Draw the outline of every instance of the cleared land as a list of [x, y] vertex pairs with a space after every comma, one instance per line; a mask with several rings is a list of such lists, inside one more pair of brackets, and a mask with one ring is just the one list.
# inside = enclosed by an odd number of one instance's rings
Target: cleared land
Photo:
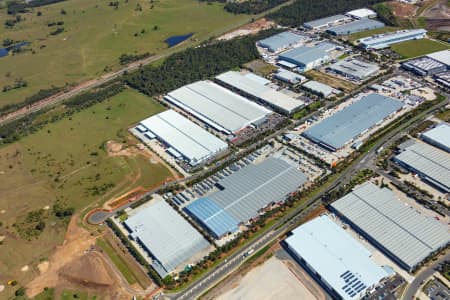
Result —
[[357, 85], [348, 81], [338, 78], [335, 77], [315, 70], [311, 70], [305, 74], [320, 82], [328, 85], [334, 88], [342, 90], [345, 92], [349, 92], [353, 90], [357, 87]]
[[[137, 154], [118, 156], [110, 156], [104, 148], [105, 141], [116, 140], [127, 146], [136, 141], [128, 136], [126, 128], [133, 123], [163, 110], [162, 106], [150, 98], [132, 90], [125, 91], [104, 102], [82, 111], [70, 117], [48, 125], [41, 130], [11, 145], [0, 148], [0, 218], [3, 224], [0, 228], [0, 235], [6, 237], [0, 248], [0, 269], [4, 277], [16, 279], [23, 284], [39, 273], [34, 266], [42, 259], [50, 256], [55, 247], [63, 241], [67, 221], [55, 217], [51, 207], [57, 200], [68, 207], [79, 209], [89, 206], [100, 206], [103, 202], [138, 186], [148, 188], [158, 184], [172, 175], [164, 165]], [[17, 230], [21, 226], [14, 228], [13, 223], [23, 224], [28, 212], [44, 209], [41, 217], [47, 225], [38, 238], [30, 237], [28, 241], [18, 235]], [[19, 270], [25, 265], [29, 265], [30, 269], [27, 273]]]
[[425, 55], [430, 53], [447, 49], [450, 49], [449, 45], [443, 42], [440, 42], [428, 39], [422, 39], [418, 40], [413, 40], [395, 44], [391, 45], [391, 49], [396, 52], [404, 58], [410, 58]]
[[268, 261], [252, 270], [243, 277], [240, 282], [230, 287], [228, 291], [225, 291], [215, 299], [221, 300], [256, 299], [266, 300], [277, 299], [325, 299], [323, 298], [318, 298], [316, 293], [313, 294], [307, 287], [308, 282], [303, 282], [291, 268], [280, 260], [275, 257], [271, 257]]
[[[32, 43], [27, 48], [32, 50], [0, 58], [0, 106], [20, 102], [41, 89], [46, 89], [52, 86], [63, 86], [67, 83], [72, 84], [103, 75], [107, 69], [118, 69], [120, 54], [142, 54], [148, 52], [154, 54], [170, 51], [164, 40], [173, 35], [195, 33], [182, 47], [191, 46], [210, 37], [219, 35], [249, 21], [251, 17], [247, 15], [234, 15], [226, 12], [223, 8], [223, 4], [202, 2], [195, 0], [176, 0], [154, 1], [139, 0], [119, 1], [118, 10], [109, 5], [109, 1], [97, 0], [69, 0], [54, 4], [36, 8], [31, 12], [22, 15], [23, 20], [11, 29], [4, 28], [3, 21], [0, 28], [0, 39], [25, 40]], [[27, 87], [1, 93], [2, 86], [14, 84], [15, 79], [22, 79], [28, 82]], [[14, 19], [7, 14], [6, 9], [0, 9], [0, 20]], [[58, 27], [64, 28], [64, 32], [54, 35], [49, 34]], [[62, 21], [64, 25], [48, 27], [49, 23]], [[38, 11], [43, 14], [37, 17]], [[66, 13], [62, 14], [63, 9]]]

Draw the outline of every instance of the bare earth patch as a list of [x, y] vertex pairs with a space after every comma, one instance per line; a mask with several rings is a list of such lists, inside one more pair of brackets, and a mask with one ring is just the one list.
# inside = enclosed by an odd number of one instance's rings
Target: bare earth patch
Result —
[[40, 274], [42, 274], [48, 271], [50, 263], [48, 261], [44, 261], [37, 265], [38, 271], [39, 269]]
[[392, 1], [388, 3], [388, 4], [392, 10], [394, 15], [401, 18], [408, 18], [414, 16], [417, 9], [417, 6], [411, 4], [396, 2], [398, 1]]

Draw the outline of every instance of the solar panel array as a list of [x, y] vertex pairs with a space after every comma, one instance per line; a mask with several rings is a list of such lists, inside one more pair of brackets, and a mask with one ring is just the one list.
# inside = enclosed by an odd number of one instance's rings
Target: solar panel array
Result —
[[350, 193], [331, 204], [332, 208], [341, 214], [363, 232], [389, 252], [392, 255], [407, 269], [412, 269], [432, 253], [450, 242], [450, 235], [446, 225], [440, 223], [433, 218], [425, 216], [421, 214], [411, 207], [405, 206], [401, 201], [397, 199], [392, 191], [386, 188], [380, 188], [370, 182], [366, 182], [356, 188]]
[[348, 106], [317, 124], [308, 129], [303, 133], [306, 137], [335, 149], [339, 149], [365, 131], [377, 124], [396, 111], [403, 107], [403, 102], [377, 94], [370, 94]]
[[[216, 192], [185, 207], [185, 210], [192, 215], [218, 237], [227, 232], [232, 232], [236, 231], [238, 223], [246, 222], [258, 215], [259, 210], [271, 203], [283, 200], [286, 195], [294, 191], [301, 186], [307, 181], [307, 177], [294, 166], [282, 160], [275, 158], [269, 158], [257, 165], [251, 164], [246, 166], [217, 183], [223, 190]], [[223, 224], [219, 227], [217, 224]]]

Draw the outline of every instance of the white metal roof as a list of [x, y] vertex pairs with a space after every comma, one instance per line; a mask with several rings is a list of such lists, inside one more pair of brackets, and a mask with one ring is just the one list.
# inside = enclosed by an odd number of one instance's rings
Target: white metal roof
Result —
[[450, 50], [442, 50], [444, 51], [440, 51], [429, 54], [427, 56], [444, 64], [448, 66], [449, 68], [450, 64]]
[[144, 206], [138, 210], [124, 222], [132, 232], [132, 236], [139, 239], [146, 248], [160, 263], [167, 273], [169, 273], [182, 264], [188, 262], [190, 258], [199, 252], [207, 248], [209, 244], [199, 232], [198, 232], [182, 217], [169, 205], [164, 201], [160, 201]]
[[227, 148], [227, 144], [207, 131], [183, 116], [173, 110], [168, 110], [141, 121], [140, 124], [164, 141], [192, 162], [199, 162], [212, 156], [217, 153], [226, 149]]
[[333, 91], [333, 88], [325, 84], [319, 82], [317, 81], [311, 80], [302, 85], [304, 87], [315, 92], [321, 93], [326, 97], [330, 95]]
[[[232, 71], [229, 71], [216, 77], [217, 79], [246, 93], [258, 98], [267, 103], [283, 110], [289, 113], [305, 105], [305, 103], [301, 100], [296, 99], [275, 90], [267, 85], [271, 81], [251, 73], [244, 74], [244, 73]], [[249, 74], [253, 74], [250, 77]]]
[[[430, 140], [435, 143], [443, 146], [442, 149], [446, 149], [450, 149], [450, 125], [446, 123], [441, 123], [434, 128], [422, 134], [422, 136], [426, 139]], [[445, 151], [449, 152], [449, 150]]]
[[326, 26], [328, 26], [337, 22], [343, 21], [349, 19], [347, 16], [340, 14], [336, 15], [323, 18], [318, 19], [304, 23], [304, 26], [308, 28], [318, 28]]
[[366, 8], [360, 8], [362, 9], [358, 9], [347, 12], [346, 15], [356, 18], [360, 19], [363, 18], [372, 17], [377, 15], [374, 11]]
[[412, 207], [406, 205], [396, 198], [395, 194], [389, 188], [381, 188], [369, 182], [358, 186], [350, 193], [331, 204], [333, 208], [343, 215], [355, 225], [410, 268], [412, 268], [418, 264], [433, 252], [445, 245], [450, 241], [450, 235], [447, 226], [430, 217], [421, 214]]
[[385, 270], [374, 262], [371, 258], [371, 253], [361, 244], [346, 232], [328, 217], [324, 215], [316, 218], [308, 222], [293, 230], [293, 235], [287, 238], [286, 242], [293, 251], [307, 262], [322, 278], [329, 285], [345, 300], [358, 299], [365, 294], [365, 291], [378, 284], [380, 280], [388, 276]]
[[307, 39], [307, 37], [290, 31], [285, 31], [269, 37], [265, 39], [258, 41], [258, 44], [262, 47], [266, 48], [273, 52], [275, 52], [281, 49], [292, 46], [301, 42]]
[[379, 71], [379, 68], [377, 64], [373, 63], [364, 62], [356, 59], [345, 59], [347, 60], [342, 60], [335, 63], [329, 66], [328, 68], [334, 71], [354, 77], [358, 78], [363, 79], [373, 75]]
[[180, 88], [169, 93], [165, 98], [169, 101], [179, 106], [199, 118], [206, 123], [211, 124], [217, 129], [223, 128], [227, 131], [231, 132], [235, 132], [253, 123], [258, 122], [266, 117], [271, 111], [261, 106], [210, 81], [199, 81]]

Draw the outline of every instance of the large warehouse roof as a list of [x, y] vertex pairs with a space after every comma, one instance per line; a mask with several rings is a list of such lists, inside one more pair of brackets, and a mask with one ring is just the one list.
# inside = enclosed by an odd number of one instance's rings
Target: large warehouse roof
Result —
[[354, 18], [360, 19], [364, 18], [375, 17], [377, 16], [377, 13], [372, 10], [366, 8], [362, 8], [360, 9], [356, 9], [348, 12], [345, 14]]
[[309, 22], [304, 23], [304, 26], [308, 28], [318, 28], [328, 26], [333, 24], [334, 23], [342, 21], [349, 19], [350, 18], [344, 15], [340, 14], [338, 15], [336, 15], [319, 19], [314, 20]]
[[388, 276], [385, 270], [374, 262], [371, 258], [371, 254], [367, 249], [327, 216], [323, 215], [308, 222], [293, 230], [292, 235], [288, 237], [285, 241], [289, 247], [296, 255], [305, 260], [309, 267], [319, 274], [322, 280], [332, 287], [343, 299], [348, 300], [361, 298], [367, 290], [378, 284], [382, 279]]
[[403, 30], [391, 33], [381, 34], [361, 39], [360, 38], [360, 43], [366, 48], [380, 49], [385, 48], [392, 44], [414, 39], [422, 38], [426, 35], [427, 31], [424, 29], [414, 29], [410, 30]]
[[421, 214], [411, 207], [406, 206], [401, 201], [397, 199], [392, 191], [387, 188], [380, 188], [369, 182], [356, 187], [353, 191], [342, 198], [331, 204], [332, 208], [341, 214], [368, 237], [394, 257], [408, 270], [412, 269], [429, 255], [447, 244], [450, 240], [450, 235], [446, 225], [440, 223], [432, 217], [427, 217]]
[[174, 270], [183, 263], [187, 263], [190, 259], [199, 252], [206, 249], [209, 245], [202, 235], [196, 231], [193, 227], [170, 206], [164, 201], [159, 201], [143, 207], [139, 209], [125, 221], [126, 226], [131, 230], [131, 234], [134, 238], [139, 240], [143, 245], [159, 263], [154, 262], [153, 264], [160, 275], [163, 277]]
[[185, 86], [171, 92], [164, 98], [185, 110], [217, 130], [232, 133], [237, 131], [253, 123], [257, 123], [263, 120], [271, 111], [210, 81], [200, 81]]
[[295, 99], [272, 88], [266, 84], [262, 80], [258, 80], [258, 78], [265, 79], [252, 73], [245, 74], [241, 72], [229, 71], [216, 77], [218, 80], [243, 92], [259, 99], [268, 105], [289, 114], [302, 107], [305, 103], [301, 100]]
[[332, 149], [332, 150], [341, 148], [347, 143], [365, 131], [369, 129], [402, 107], [403, 103], [397, 100], [377, 94], [370, 94], [348, 106], [317, 124], [304, 131], [304, 135], [312, 140]]
[[447, 123], [441, 123], [434, 128], [426, 132], [425, 132], [421, 135], [424, 140], [448, 152], [450, 152], [450, 125]]
[[450, 154], [447, 153], [427, 144], [413, 141], [408, 141], [399, 146], [404, 150], [394, 158], [395, 159], [415, 172], [419, 173], [428, 181], [438, 186], [444, 190], [450, 193]]
[[312, 46], [303, 46], [295, 48], [289, 51], [283, 53], [279, 55], [279, 59], [293, 63], [299, 66], [305, 66], [318, 60], [325, 59], [328, 55], [328, 51], [335, 49], [336, 45], [332, 43], [327, 42], [323, 42]]
[[168, 110], [148, 118], [139, 123], [149, 130], [160, 139], [180, 153], [194, 164], [202, 161], [226, 149], [227, 149], [227, 144], [188, 119], [173, 110]]
[[427, 55], [427, 57], [429, 57], [446, 65], [448, 66], [446, 67], [450, 67], [450, 50], [444, 50], [436, 52]]
[[348, 77], [360, 79], [365, 79], [376, 74], [379, 70], [378, 64], [365, 62], [355, 59], [345, 59], [347, 60], [342, 60], [335, 63], [329, 66], [328, 68], [333, 71], [344, 75]]
[[337, 26], [327, 29], [327, 33], [328, 32], [335, 35], [348, 35], [354, 33], [371, 30], [379, 28], [383, 28], [385, 26], [382, 22], [370, 19], [364, 18], [363, 19]]
[[297, 34], [293, 32], [287, 31], [285, 31], [272, 36], [262, 40], [258, 41], [258, 43], [261, 47], [269, 49], [271, 52], [275, 52], [280, 50], [297, 44], [305, 40], [306, 38], [305, 36]]
[[333, 93], [333, 88], [330, 86], [320, 82], [312, 80], [310, 80], [301, 86], [315, 93], [321, 94], [325, 97], [327, 97]]
[[257, 165], [251, 164], [246, 166], [234, 173], [218, 182], [221, 190], [212, 194], [205, 198], [200, 199], [185, 207], [186, 211], [195, 217], [215, 235], [219, 237], [228, 232], [232, 232], [236, 231], [238, 223], [245, 222], [257, 216], [260, 209], [273, 202], [277, 202], [283, 200], [286, 195], [294, 191], [306, 182], [307, 177], [294, 166], [282, 160], [275, 158], [269, 158]]

